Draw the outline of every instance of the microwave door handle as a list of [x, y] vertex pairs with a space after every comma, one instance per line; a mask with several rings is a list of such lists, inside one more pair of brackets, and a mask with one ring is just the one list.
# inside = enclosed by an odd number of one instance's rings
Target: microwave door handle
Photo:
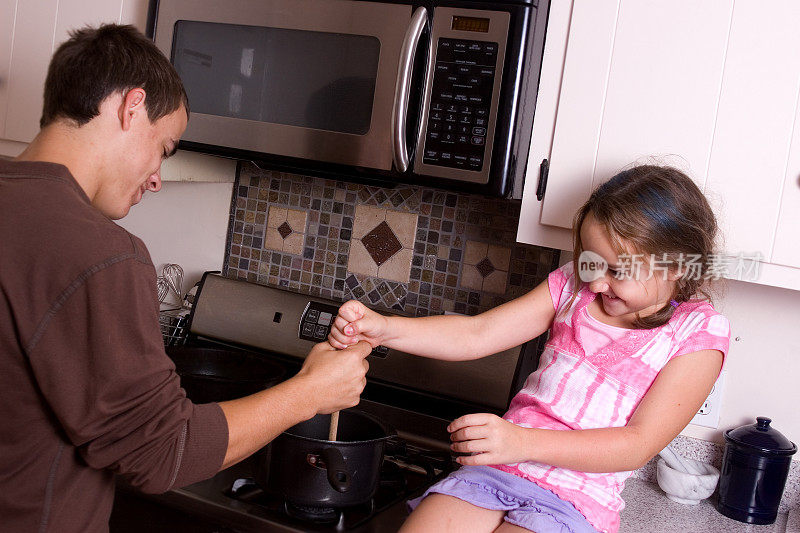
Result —
[[405, 135], [409, 96], [414, 59], [416, 49], [425, 28], [427, 20], [427, 10], [423, 7], [418, 7], [414, 13], [409, 26], [406, 31], [401, 51], [396, 83], [394, 107], [392, 118], [392, 141], [394, 165], [400, 172], [404, 172], [408, 169], [409, 163], [408, 149]]

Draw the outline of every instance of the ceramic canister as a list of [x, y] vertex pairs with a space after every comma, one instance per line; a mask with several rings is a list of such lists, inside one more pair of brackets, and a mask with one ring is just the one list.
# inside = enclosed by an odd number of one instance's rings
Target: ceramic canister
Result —
[[719, 512], [738, 521], [755, 524], [770, 524], [775, 521], [791, 463], [791, 457], [797, 450], [797, 446], [775, 429], [770, 427], [771, 419], [759, 416], [756, 423], [725, 431], [726, 442], [719, 484], [719, 497], [717, 508]]

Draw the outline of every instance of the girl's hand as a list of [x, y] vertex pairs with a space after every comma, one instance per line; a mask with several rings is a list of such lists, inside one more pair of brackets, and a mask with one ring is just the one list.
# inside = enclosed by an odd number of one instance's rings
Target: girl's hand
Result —
[[525, 454], [528, 432], [523, 428], [492, 414], [484, 413], [476, 413], [463, 416], [453, 421], [448, 427], [452, 444], [451, 449], [458, 453], [473, 454], [457, 457], [457, 462], [463, 465], [485, 465], [514, 463], [530, 460]]
[[343, 349], [360, 341], [366, 341], [374, 348], [382, 344], [382, 341], [387, 329], [387, 318], [373, 311], [357, 300], [350, 300], [342, 305], [339, 309], [338, 314], [331, 328], [328, 340], [331, 345], [338, 349]]

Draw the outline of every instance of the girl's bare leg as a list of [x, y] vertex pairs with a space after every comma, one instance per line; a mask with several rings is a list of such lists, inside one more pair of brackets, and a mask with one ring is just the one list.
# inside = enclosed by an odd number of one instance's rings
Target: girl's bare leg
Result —
[[530, 533], [529, 530], [513, 524], [505, 522], [501, 525], [495, 529], [494, 533]]
[[472, 533], [491, 532], [503, 523], [504, 511], [483, 509], [454, 497], [437, 493], [433, 493], [426, 497], [411, 514], [400, 530], [401, 533], [461, 533], [468, 532]]

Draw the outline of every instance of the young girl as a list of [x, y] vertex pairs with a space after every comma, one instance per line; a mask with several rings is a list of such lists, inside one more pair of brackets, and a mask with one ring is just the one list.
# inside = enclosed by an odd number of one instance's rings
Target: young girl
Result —
[[329, 340], [338, 349], [362, 340], [422, 356], [452, 361], [475, 359], [505, 350], [551, 330], [539, 366], [515, 397], [503, 419], [491, 414], [468, 414], [449, 424], [453, 449], [463, 467], [408, 504], [414, 509], [402, 531], [505, 532], [530, 530], [538, 533], [618, 531], [624, 480], [666, 446], [689, 422], [713, 387], [729, 345], [729, 322], [706, 301], [698, 298], [711, 274], [716, 221], [704, 196], [687, 176], [671, 167], [641, 166], [622, 172], [595, 190], [576, 216], [574, 226], [574, 260], [555, 271], [543, 283], [524, 296], [476, 316], [384, 317], [354, 300], [342, 305]]

